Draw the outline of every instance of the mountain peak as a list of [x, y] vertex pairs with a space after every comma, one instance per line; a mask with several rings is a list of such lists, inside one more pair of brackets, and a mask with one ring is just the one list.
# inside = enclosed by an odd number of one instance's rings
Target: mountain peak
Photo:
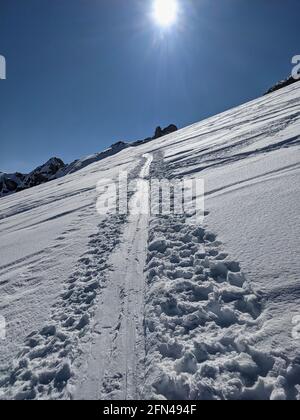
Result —
[[22, 174], [17, 172], [13, 174], [8, 174], [0, 172], [0, 197], [27, 189], [47, 182], [60, 177], [76, 172], [93, 163], [114, 155], [120, 152], [124, 149], [130, 146], [135, 147], [148, 142], [162, 137], [172, 133], [178, 130], [177, 125], [172, 124], [162, 129], [159, 125], [155, 131], [154, 136], [141, 140], [135, 141], [131, 143], [127, 143], [123, 141], [119, 141], [113, 144], [106, 150], [83, 158], [75, 161], [69, 164], [65, 164], [59, 157], [52, 157], [45, 163], [38, 167], [28, 174]]
[[45, 183], [55, 178], [56, 174], [66, 166], [62, 160], [56, 157], [54, 157], [49, 159], [46, 163], [38, 167], [28, 174], [24, 174], [17, 172], [13, 174], [0, 173], [0, 197], [3, 196]]

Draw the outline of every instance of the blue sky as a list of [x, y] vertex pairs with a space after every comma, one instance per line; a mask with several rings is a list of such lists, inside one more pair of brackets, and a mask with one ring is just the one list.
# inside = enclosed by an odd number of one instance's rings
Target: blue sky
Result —
[[300, 53], [300, 0], [178, 0], [182, 11], [175, 25], [164, 31], [153, 21], [151, 14], [152, 0], [0, 0], [0, 54], [7, 58], [7, 80], [0, 80], [0, 172], [28, 171], [53, 156], [61, 157], [66, 162], [103, 149], [116, 141], [142, 139], [152, 134], [156, 126], [174, 123], [182, 127], [257, 97], [274, 83], [290, 74], [292, 56]]

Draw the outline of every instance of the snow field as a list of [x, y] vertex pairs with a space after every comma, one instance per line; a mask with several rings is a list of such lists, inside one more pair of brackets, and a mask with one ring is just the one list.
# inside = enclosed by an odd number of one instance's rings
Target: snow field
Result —
[[[149, 399], [283, 399], [300, 399], [300, 371], [299, 340], [292, 333], [299, 311], [299, 222], [299, 183], [300, 83], [179, 131], [166, 137], [123, 150], [98, 162], [82, 159], [83, 169], [71, 175], [2, 199], [0, 205], [1, 258], [0, 269], [1, 312], [7, 321], [6, 339], [0, 342], [0, 399]], [[152, 179], [176, 180], [193, 176], [205, 179], [207, 208], [204, 223], [194, 224], [193, 209], [186, 208], [183, 215], [150, 216], [131, 213], [128, 217], [109, 214], [99, 220], [95, 204], [97, 200], [96, 183], [102, 179], [117, 179], [119, 171], [130, 171], [129, 181], [136, 180], [134, 190], [129, 193], [130, 204], [143, 201], [143, 187]]]

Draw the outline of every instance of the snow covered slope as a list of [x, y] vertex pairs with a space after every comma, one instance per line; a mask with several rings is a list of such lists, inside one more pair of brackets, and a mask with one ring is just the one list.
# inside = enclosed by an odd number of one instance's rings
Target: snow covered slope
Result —
[[[300, 302], [299, 273], [299, 202], [300, 82], [291, 86], [160, 139], [135, 147], [130, 147], [67, 176], [0, 200], [0, 317], [6, 323], [5, 338], [0, 336], [0, 397], [7, 399], [118, 399], [147, 398], [172, 399], [300, 399], [299, 308]], [[104, 179], [116, 180], [120, 171], [126, 170], [135, 186], [129, 195], [130, 204], [141, 198], [144, 182], [150, 178], [204, 177], [206, 188], [206, 216], [202, 226], [189, 223], [189, 213], [180, 216], [116, 215], [99, 216], [96, 210], [97, 182]]]
[[74, 161], [69, 164], [65, 164], [61, 159], [55, 157], [50, 159], [44, 164], [38, 167], [28, 174], [22, 174], [17, 172], [13, 174], [8, 174], [0, 172], [0, 198], [36, 186], [40, 185], [55, 179], [60, 178], [78, 171], [93, 163], [98, 162], [106, 158], [114, 155], [129, 147], [136, 147], [156, 139], [177, 131], [177, 128], [173, 123], [163, 129], [161, 127], [157, 127], [153, 136], [142, 140], [135, 141], [131, 143], [126, 143], [122, 141], [116, 142], [107, 149], [101, 152], [90, 155]]

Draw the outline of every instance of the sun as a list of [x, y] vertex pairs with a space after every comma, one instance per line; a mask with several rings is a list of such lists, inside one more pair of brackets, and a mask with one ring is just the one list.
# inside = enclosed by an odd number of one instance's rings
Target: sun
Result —
[[154, 0], [153, 9], [153, 15], [156, 22], [161, 26], [165, 27], [170, 26], [176, 22], [178, 13], [178, 5], [177, 0]]

